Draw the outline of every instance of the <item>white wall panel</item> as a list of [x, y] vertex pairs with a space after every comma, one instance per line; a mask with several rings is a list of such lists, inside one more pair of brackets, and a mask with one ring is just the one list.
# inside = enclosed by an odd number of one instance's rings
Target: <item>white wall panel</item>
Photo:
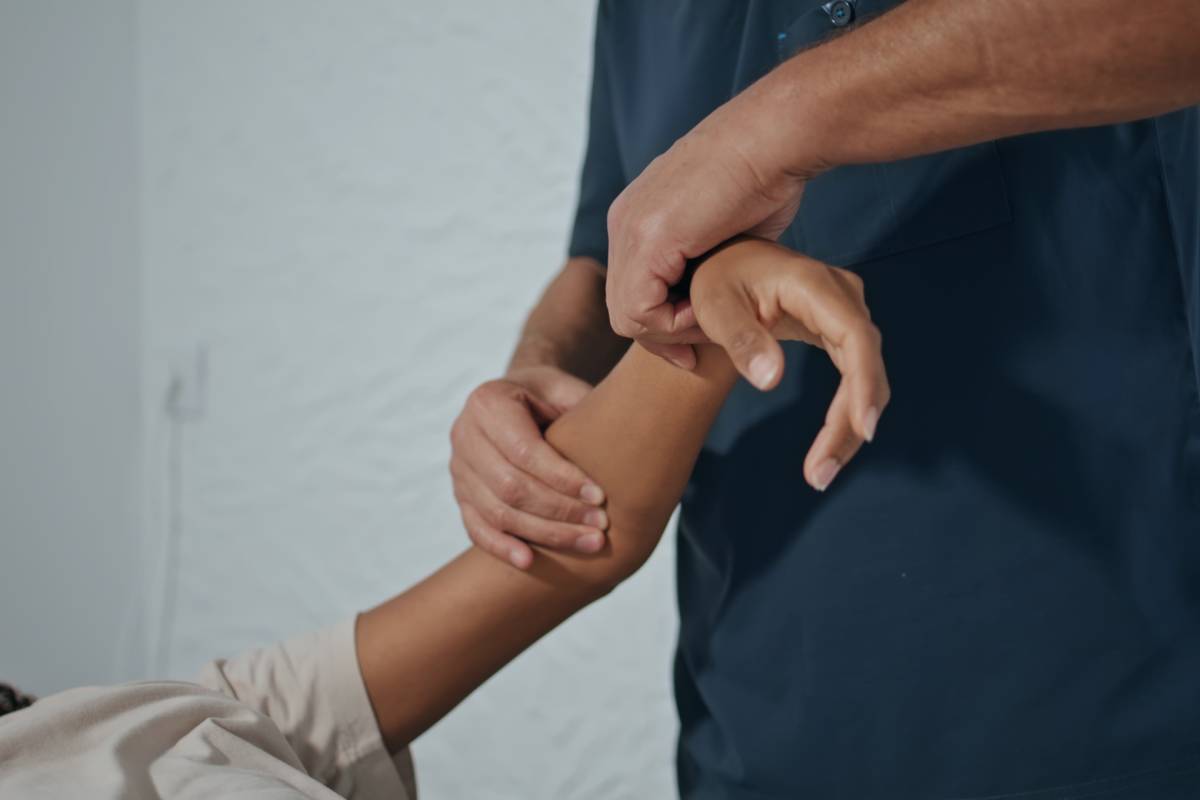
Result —
[[59, 0], [0, 0], [0, 678], [37, 693], [140, 677], [143, 666], [141, 525], [140, 306], [137, 217], [136, 2], [115, 0], [100, 5]]
[[[142, 5], [143, 240], [147, 318], [145, 399], [156, 562], [170, 563], [169, 536], [178, 535], [177, 569], [151, 581], [160, 590], [179, 578], [161, 646], [172, 674], [184, 676], [209, 657], [334, 621], [409, 585], [465, 546], [447, 476], [449, 426], [470, 388], [501, 371], [524, 312], [563, 257], [584, 133], [593, 10], [591, 3], [210, 2], [147, 2]], [[645, 798], [671, 795], [675, 722], [670, 700], [670, 655], [675, 629], [670, 545], [666, 543], [641, 575], [518, 660], [416, 744], [418, 776], [426, 798]], [[161, 410], [173, 363], [185, 370], [198, 349], [208, 355], [202, 413], [173, 424]]]

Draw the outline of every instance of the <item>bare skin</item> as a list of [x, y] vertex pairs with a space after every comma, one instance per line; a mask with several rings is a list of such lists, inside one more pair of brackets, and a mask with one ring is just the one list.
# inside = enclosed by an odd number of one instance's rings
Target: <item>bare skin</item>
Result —
[[[863, 443], [873, 439], [878, 421], [891, 396], [882, 360], [880, 333], [870, 321], [861, 278], [854, 273], [831, 267], [765, 240], [740, 238], [717, 249], [692, 280], [691, 293], [697, 320], [735, 365], [756, 353], [767, 353], [782, 363], [783, 355], [777, 339], [804, 341], [825, 350], [844, 376], [829, 407], [824, 424], [805, 457], [804, 474], [811, 487], [823, 492]], [[718, 268], [736, 258], [733, 267], [719, 272]], [[780, 379], [778, 370], [767, 382], [772, 386]], [[810, 302], [811, 292], [819, 293], [820, 303]]]
[[[684, 488], [708, 430], [738, 375], [720, 346], [702, 344], [694, 371], [675, 369], [639, 346], [632, 347], [602, 382], [549, 426], [545, 437], [551, 447], [606, 486], [609, 532], [603, 547], [593, 554], [537, 547], [537, 556], [525, 571], [516, 570], [475, 546], [408, 591], [359, 617], [355, 636], [361, 672], [383, 736], [393, 752], [404, 747], [511, 659], [580, 608], [606, 594], [641, 565], [652, 552]], [[716, 253], [695, 275], [694, 294], [700, 314], [719, 328], [735, 330], [747, 314], [754, 319], [753, 332], [824, 345], [844, 378], [838, 396], [846, 405], [869, 405], [882, 412], [890, 396], [878, 338], [862, 300], [861, 283], [768, 243], [744, 240]], [[853, 431], [832, 430], [821, 434], [838, 440], [830, 456], [848, 460], [867, 437]], [[469, 527], [476, 522], [473, 511], [463, 509]], [[733, 298], [754, 298], [749, 309]]]
[[[590, 551], [606, 519], [592, 518], [580, 496], [587, 477], [541, 447], [540, 428], [579, 399], [616, 361], [624, 345], [613, 329], [684, 368], [694, 365], [692, 343], [715, 340], [731, 345], [698, 319], [691, 303], [668, 303], [668, 287], [679, 281], [686, 261], [745, 231], [775, 239], [796, 216], [807, 180], [836, 165], [894, 160], [1020, 133], [1131, 120], [1200, 102], [1200, 5], [1193, 0], [1159, 0], [1130, 12], [1126, 3], [1110, 0], [1052, 4], [1030, 0], [910, 0], [893, 11], [794, 57], [710, 115], [649, 166], [619, 197], [609, 212], [610, 281], [591, 259], [572, 259], [556, 277], [530, 316], [506, 380], [482, 387], [456, 423], [453, 463], [456, 490], [476, 546], [526, 568], [535, 554], [527, 542]], [[784, 370], [780, 353], [759, 337], [755, 344], [728, 349], [738, 371], [758, 388], [771, 389]], [[481, 430], [508, 430], [504, 447], [484, 440]], [[818, 486], [810, 466], [823, 454], [810, 452], [804, 472]], [[861, 417], [840, 424], [863, 429], [871, 420]], [[560, 399], [539, 407], [551, 392]]]
[[[609, 518], [599, 506], [609, 486], [552, 450], [543, 439], [543, 429], [586, 397], [593, 381], [607, 372], [629, 345], [611, 332], [604, 303], [604, 271], [595, 260], [572, 259], [552, 281], [529, 316], [506, 377], [480, 386], [468, 399], [453, 428], [451, 471], [466, 530], [475, 546], [524, 570], [533, 563], [537, 546], [592, 554], [602, 547]], [[805, 457], [805, 477], [813, 488], [824, 491], [856, 448], [854, 442], [870, 439], [883, 407], [879, 404], [846, 402], [841, 392], [830, 407], [827, 423]], [[803, 265], [831, 301], [848, 302], [832, 293], [846, 294], [862, 305], [861, 284], [856, 276], [759, 241], [743, 243], [737, 252], [753, 254], [746, 266], [758, 265], [763, 293], [800, 285], [785, 267]], [[761, 349], [777, 354], [779, 347], [755, 315], [754, 304], [719, 302], [721, 311], [703, 317], [714, 342], [724, 345], [736, 364]], [[768, 264], [775, 268], [770, 281], [766, 277]], [[776, 370], [769, 385], [777, 382], [782, 370]], [[755, 286], [741, 291], [750, 298]], [[699, 286], [711, 285], [701, 276]]]
[[593, 259], [572, 258], [549, 284], [527, 320], [505, 376], [481, 385], [470, 395], [451, 432], [452, 457], [450, 466], [455, 494], [473, 542], [482, 549], [521, 568], [529, 567], [535, 554], [529, 543], [593, 553], [602, 548], [609, 518], [602, 508], [606, 492], [596, 479], [552, 449], [543, 439], [544, 428], [577, 405], [617, 362], [630, 343], [612, 333], [604, 306], [604, 271]]
[[[1161, 114], [1200, 102], [1200, 5], [1192, 0], [1163, 0], [1138, 6], [1134, 14], [1122, 0], [1083, 0], [1059, 4], [1020, 0], [909, 0], [892, 11], [826, 43], [798, 54], [710, 115], [646, 168], [613, 203], [609, 214], [610, 278], [606, 292], [613, 330], [641, 342], [679, 366], [691, 365], [691, 343], [707, 339], [690, 305], [669, 302], [667, 288], [680, 280], [686, 261], [745, 231], [775, 239], [788, 225], [799, 208], [807, 180], [827, 169], [845, 164], [885, 162], [1024, 133], [1120, 122]], [[766, 349], [732, 357], [744, 377], [766, 389], [783, 366], [778, 355]]]

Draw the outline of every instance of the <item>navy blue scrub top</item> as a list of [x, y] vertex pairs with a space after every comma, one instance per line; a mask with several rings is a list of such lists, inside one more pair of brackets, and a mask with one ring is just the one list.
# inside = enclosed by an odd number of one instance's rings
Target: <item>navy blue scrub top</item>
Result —
[[[837, 169], [813, 181], [785, 244], [862, 274], [895, 392], [875, 439], [821, 496], [803, 483], [802, 460], [834, 392], [837, 375], [822, 352], [790, 345], [784, 384], [766, 395], [740, 383], [712, 430], [684, 498], [678, 545], [679, 640], [675, 676], [681, 727], [677, 764], [681, 795], [692, 799], [843, 798], [1200, 799], [1200, 119], [1191, 110], [1128, 124], [1024, 136], [896, 163]], [[606, 259], [605, 213], [620, 189], [705, 115], [796, 50], [828, 36], [838, 23], [817, 0], [612, 0], [599, 6], [589, 136], [570, 254]], [[884, 11], [896, 2], [859, 0], [849, 10], [859, 16]]]

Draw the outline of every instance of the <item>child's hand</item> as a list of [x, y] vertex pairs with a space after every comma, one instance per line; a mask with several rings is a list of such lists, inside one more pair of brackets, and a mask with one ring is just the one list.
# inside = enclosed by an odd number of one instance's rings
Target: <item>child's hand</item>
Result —
[[765, 240], [741, 238], [719, 248], [697, 270], [691, 281], [690, 297], [699, 326], [712, 342], [723, 346], [739, 372], [758, 388], [766, 391], [778, 385], [785, 361], [777, 339], [800, 340], [824, 349], [842, 374], [842, 381], [828, 411], [825, 422], [805, 460], [805, 475], [812, 486], [823, 491], [864, 442], [872, 440], [879, 417], [891, 396], [881, 351], [881, 337], [865, 305], [862, 280], [853, 273], [823, 264]]

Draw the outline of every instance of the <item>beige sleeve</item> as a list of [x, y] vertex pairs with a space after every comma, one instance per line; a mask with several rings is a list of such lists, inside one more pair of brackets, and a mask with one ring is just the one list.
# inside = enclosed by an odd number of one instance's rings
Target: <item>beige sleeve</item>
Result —
[[392, 758], [385, 748], [359, 671], [354, 640], [354, 619], [335, 626], [207, 665], [196, 680], [199, 684], [232, 697], [270, 718], [289, 741], [309, 775], [349, 800], [364, 800], [381, 797], [417, 800], [412, 760], [407, 750]]

